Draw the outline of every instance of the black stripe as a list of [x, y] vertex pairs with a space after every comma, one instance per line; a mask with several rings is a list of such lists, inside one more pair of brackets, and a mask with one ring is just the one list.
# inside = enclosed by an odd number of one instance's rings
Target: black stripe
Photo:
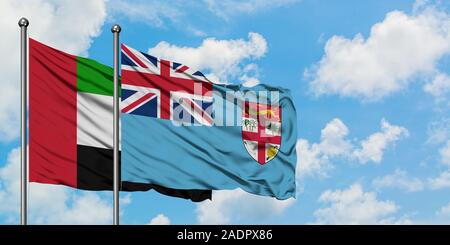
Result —
[[[94, 147], [79, 145], [77, 147], [77, 160], [78, 164], [77, 169], [77, 188], [85, 190], [112, 190], [113, 182], [113, 151], [110, 149], [105, 149]], [[162, 186], [150, 184], [127, 182], [121, 182], [121, 191], [146, 191], [153, 189], [158, 192], [165, 195], [189, 199], [195, 202], [211, 199], [212, 194], [212, 190], [183, 190], [167, 188]]]
[[196, 189], [186, 190], [175, 189], [164, 187], [159, 185], [153, 184], [134, 183], [132, 182], [122, 181], [121, 184], [122, 184], [121, 189], [123, 191], [146, 191], [152, 189], [162, 194], [170, 196], [193, 200], [192, 201], [196, 202], [200, 202], [208, 199], [211, 200], [212, 194], [212, 190], [194, 190]]

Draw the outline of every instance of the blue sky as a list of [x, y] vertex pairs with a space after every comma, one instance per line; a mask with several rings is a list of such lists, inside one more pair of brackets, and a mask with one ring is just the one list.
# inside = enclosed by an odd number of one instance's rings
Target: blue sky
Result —
[[[122, 224], [199, 224], [293, 224], [316, 223], [332, 224], [427, 223], [450, 223], [450, 4], [443, 1], [386, 0], [344, 1], [307, 0], [255, 1], [176, 1], [172, 4], [162, 1], [89, 1], [85, 4], [75, 4], [68, 1], [2, 1], [0, 26], [8, 33], [0, 51], [11, 57], [18, 57], [18, 32], [17, 21], [22, 14], [31, 20], [30, 35], [59, 49], [86, 56], [111, 65], [112, 36], [110, 30], [113, 23], [122, 25], [121, 41], [136, 49], [183, 62], [232, 83], [263, 83], [288, 88], [292, 91], [298, 115], [297, 199], [282, 202], [236, 191], [218, 191], [213, 194], [213, 200], [197, 204], [185, 200], [166, 197], [152, 191], [140, 193], [122, 194]], [[30, 214], [32, 223], [110, 223], [111, 193], [88, 193], [63, 187], [32, 184]], [[18, 133], [17, 128], [18, 60], [14, 58], [3, 66], [6, 79], [1, 84], [12, 93], [2, 100], [0, 137], [0, 204], [0, 223], [18, 223], [18, 195], [15, 191], [15, 173], [17, 162]]]

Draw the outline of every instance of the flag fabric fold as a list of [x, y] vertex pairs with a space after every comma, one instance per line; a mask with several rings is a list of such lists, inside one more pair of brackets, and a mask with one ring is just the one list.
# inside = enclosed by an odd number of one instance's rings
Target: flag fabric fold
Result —
[[155, 184], [178, 189], [208, 189], [219, 190], [240, 188], [251, 193], [285, 199], [295, 196], [296, 133], [296, 113], [289, 91], [282, 88], [260, 85], [250, 88], [236, 85], [213, 84], [200, 72], [185, 65], [155, 57], [122, 44], [122, 95], [121, 100], [122, 170], [122, 180], [138, 183]]

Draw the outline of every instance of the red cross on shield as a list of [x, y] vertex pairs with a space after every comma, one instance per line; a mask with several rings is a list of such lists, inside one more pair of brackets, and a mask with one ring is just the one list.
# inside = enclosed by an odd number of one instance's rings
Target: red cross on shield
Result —
[[259, 164], [263, 165], [275, 158], [279, 151], [281, 144], [281, 108], [278, 106], [249, 102], [245, 102], [242, 118], [242, 136], [245, 147], [247, 151]]

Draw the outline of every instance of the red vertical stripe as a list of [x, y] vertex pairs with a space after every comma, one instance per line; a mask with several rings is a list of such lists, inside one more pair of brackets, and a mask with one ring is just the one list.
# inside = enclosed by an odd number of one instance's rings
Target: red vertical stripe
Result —
[[49, 47], [30, 38], [29, 43], [29, 150], [30, 182], [60, 184], [77, 187], [77, 126], [76, 57]]
[[[266, 142], [260, 139], [260, 140], [257, 141], [258, 161], [260, 164], [264, 164], [266, 163], [265, 159], [266, 147]], [[265, 128], [262, 124], [261, 126], [261, 122], [258, 122], [258, 138], [260, 138], [265, 131]]]
[[[164, 119], [170, 120], [170, 105], [171, 107], [170, 100], [170, 96], [171, 91], [167, 89], [169, 88], [161, 85], [160, 90], [161, 92], [160, 97], [160, 101], [161, 105], [160, 106], [161, 110], [160, 113], [160, 117]], [[161, 76], [162, 78], [165, 82], [165, 84], [173, 82], [170, 79], [170, 62], [166, 60], [162, 60], [160, 61], [161, 69]]]

